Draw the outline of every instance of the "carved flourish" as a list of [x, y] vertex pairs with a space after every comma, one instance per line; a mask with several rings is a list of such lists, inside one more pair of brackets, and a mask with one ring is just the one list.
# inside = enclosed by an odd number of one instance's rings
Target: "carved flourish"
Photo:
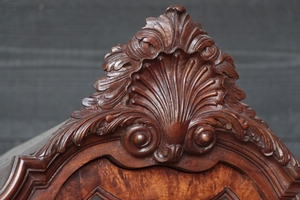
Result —
[[295, 158], [262, 120], [257, 118], [254, 111], [246, 105], [240, 102], [246, 95], [235, 85], [235, 81], [238, 77], [231, 56], [221, 52], [212, 39], [203, 30], [200, 24], [193, 22], [182, 6], [176, 5], [168, 8], [165, 13], [157, 18], [148, 18], [144, 27], [125, 45], [119, 45], [112, 48], [112, 52], [106, 55], [103, 68], [108, 74], [104, 77], [99, 79], [95, 84], [97, 92], [83, 100], [84, 108], [74, 112], [71, 119], [58, 130], [53, 137], [38, 153], [40, 157], [51, 156], [57, 153], [62, 153], [71, 142], [80, 145], [83, 139], [90, 134], [97, 134], [103, 137], [106, 135], [120, 139], [124, 148], [134, 156], [152, 156], [158, 162], [177, 162], [184, 152], [199, 155], [210, 151], [214, 146], [217, 140], [217, 131], [223, 131], [234, 134], [239, 141], [251, 142], [258, 146], [266, 156], [273, 156], [283, 165], [300, 166]]

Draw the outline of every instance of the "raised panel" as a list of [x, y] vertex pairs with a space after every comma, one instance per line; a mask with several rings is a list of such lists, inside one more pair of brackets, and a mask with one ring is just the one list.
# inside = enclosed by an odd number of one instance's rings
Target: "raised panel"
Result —
[[98, 79], [95, 85], [96, 92], [83, 100], [84, 107], [73, 112], [71, 117], [45, 141], [41, 141], [31, 154], [16, 156], [12, 163], [10, 173], [0, 192], [0, 199], [90, 199], [94, 198], [111, 199], [206, 199], [218, 198], [237, 199], [288, 199], [299, 198], [300, 184], [300, 164], [263, 120], [259, 119], [253, 109], [241, 102], [245, 97], [245, 93], [234, 83], [239, 77], [231, 57], [219, 49], [212, 38], [208, 36], [200, 24], [192, 20], [183, 6], [175, 5], [168, 8], [164, 14], [156, 18], [148, 18], [144, 27], [126, 44], [113, 47], [112, 52], [106, 55], [102, 67], [108, 74]]
[[211, 200], [240, 200], [240, 199], [229, 187], [225, 187], [223, 191], [222, 191], [216, 196]]
[[[64, 183], [55, 199], [65, 199], [71, 196], [83, 199], [93, 191], [100, 191], [97, 193], [102, 195], [101, 198], [105, 199], [104, 195], [108, 196], [112, 199], [202, 199], [206, 200], [218, 197], [226, 198], [229, 200], [238, 198], [243, 199], [253, 199], [257, 200], [262, 199], [257, 188], [253, 183], [250, 178], [234, 169], [224, 164], [220, 163], [211, 169], [202, 173], [189, 173], [180, 171], [166, 167], [151, 167], [143, 169], [133, 170], [124, 169], [116, 166], [105, 158], [93, 161], [78, 170]], [[236, 196], [236, 198], [227, 198]], [[230, 190], [226, 189], [223, 188], [230, 188]]]

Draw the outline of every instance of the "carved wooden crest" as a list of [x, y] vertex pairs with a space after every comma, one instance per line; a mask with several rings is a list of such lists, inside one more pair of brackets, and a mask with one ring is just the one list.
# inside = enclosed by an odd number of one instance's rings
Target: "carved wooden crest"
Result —
[[[84, 108], [75, 111], [70, 119], [55, 132], [49, 141], [42, 144], [40, 149], [28, 156], [16, 156], [13, 162], [10, 174], [0, 192], [0, 199], [42, 199], [46, 197], [54, 200], [66, 180], [88, 163], [98, 159], [107, 158], [117, 165], [128, 169], [158, 166], [167, 166], [183, 172], [204, 173], [212, 169], [220, 163], [231, 167], [249, 180], [253, 188], [262, 199], [287, 199], [300, 198], [300, 165], [296, 159], [261, 119], [257, 118], [254, 110], [241, 102], [245, 97], [244, 92], [235, 85], [235, 81], [239, 78], [232, 59], [229, 55], [222, 52], [202, 28], [200, 24], [191, 20], [184, 7], [176, 5], [168, 8], [165, 13], [157, 18], [148, 18], [144, 27], [125, 45], [119, 45], [112, 48], [112, 52], [105, 56], [103, 67], [107, 74], [95, 83], [96, 92], [83, 100]], [[94, 190], [85, 195], [89, 198], [96, 196], [113, 199], [113, 194], [107, 193], [96, 182]], [[237, 195], [227, 187], [214, 198], [238, 199]]]
[[96, 134], [100, 137], [111, 135], [119, 137], [124, 148], [134, 156], [152, 156], [158, 162], [177, 162], [183, 153], [202, 155], [212, 149], [218, 137], [215, 131], [223, 131], [235, 135], [237, 139], [257, 145], [265, 156], [274, 156], [281, 164], [286, 165], [290, 162], [294, 166], [299, 165], [293, 155], [290, 155], [286, 148], [262, 120], [257, 118], [254, 111], [246, 105], [240, 102], [245, 98], [245, 93], [235, 85], [235, 81], [238, 77], [232, 58], [220, 50], [215, 43], [202, 28], [200, 24], [193, 22], [183, 6], [172, 6], [167, 9], [164, 15], [146, 20], [146, 26], [136, 33], [134, 37], [125, 45], [119, 45], [112, 48], [112, 52], [106, 55], [102, 68], [108, 73], [94, 84], [97, 92], [82, 101], [85, 108], [73, 112], [71, 119], [57, 131], [52, 139], [39, 153], [41, 157], [50, 156], [58, 152], [62, 153], [70, 143], [80, 144], [87, 135]]

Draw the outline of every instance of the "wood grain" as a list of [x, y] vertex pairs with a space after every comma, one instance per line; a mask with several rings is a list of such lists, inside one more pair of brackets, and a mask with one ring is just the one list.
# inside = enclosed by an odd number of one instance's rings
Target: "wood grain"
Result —
[[262, 198], [249, 178], [230, 167], [220, 163], [210, 170], [203, 173], [187, 173], [181, 172], [165, 167], [153, 167], [137, 170], [128, 170], [117, 167], [105, 159], [99, 159], [88, 164], [80, 169], [69, 178], [61, 188], [59, 193], [56, 198], [60, 200], [71, 199], [84, 199], [88, 195], [90, 191], [95, 191], [99, 187], [120, 199], [202, 199], [204, 200], [211, 199], [223, 191], [225, 187], [229, 188], [241, 199], [253, 199], [258, 200]]
[[243, 199], [300, 199], [300, 164], [294, 156], [277, 137], [263, 120], [256, 117], [255, 111], [240, 101], [245, 98], [245, 94], [235, 83], [239, 76], [235, 69], [232, 57], [221, 51], [212, 38], [203, 30], [201, 25], [193, 21], [181, 5], [169, 6], [164, 14], [156, 18], [147, 18], [145, 27], [136, 33], [127, 44], [113, 47], [112, 52], [106, 55], [102, 67], [108, 73], [95, 83], [96, 92], [83, 100], [84, 107], [73, 112], [71, 118], [67, 121], [36, 151], [29, 155], [16, 156], [14, 160], [6, 182], [0, 192], [0, 199], [89, 199], [98, 197], [104, 199], [210, 199], [214, 198]]

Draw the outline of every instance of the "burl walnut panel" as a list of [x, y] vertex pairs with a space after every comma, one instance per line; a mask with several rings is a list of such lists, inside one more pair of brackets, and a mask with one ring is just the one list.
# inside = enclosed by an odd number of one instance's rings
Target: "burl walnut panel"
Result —
[[212, 38], [208, 36], [200, 24], [192, 20], [183, 6], [175, 5], [168, 8], [164, 14], [156, 18], [147, 18], [146, 25], [139, 31], [124, 45], [120, 44], [112, 48], [112, 52], [106, 55], [102, 67], [108, 73], [94, 84], [96, 92], [83, 100], [84, 107], [73, 112], [71, 118], [67, 121], [45, 142], [32, 154], [15, 157], [4, 185], [0, 191], [0, 199], [77, 199], [88, 198], [116, 199], [258, 199], [271, 200], [280, 199], [287, 200], [300, 200], [300, 165], [296, 158], [276, 136], [264, 121], [257, 117], [255, 111], [240, 101], [245, 100], [245, 93], [234, 83], [239, 77], [231, 56], [221, 51]]
[[54, 198], [58, 200], [77, 199], [88, 199], [96, 195], [103, 198], [114, 199], [200, 199], [204, 200], [216, 198], [220, 194], [227, 188], [232, 191], [230, 195], [236, 195], [236, 199], [249, 199], [258, 200], [262, 199], [256, 188], [247, 176], [243, 175], [237, 171], [230, 167], [220, 163], [211, 169], [202, 173], [187, 173], [176, 171], [178, 170], [162, 167], [153, 167], [136, 170], [128, 170], [117, 167], [106, 159], [100, 159], [91, 162], [81, 168], [68, 179], [61, 188], [59, 194]]

